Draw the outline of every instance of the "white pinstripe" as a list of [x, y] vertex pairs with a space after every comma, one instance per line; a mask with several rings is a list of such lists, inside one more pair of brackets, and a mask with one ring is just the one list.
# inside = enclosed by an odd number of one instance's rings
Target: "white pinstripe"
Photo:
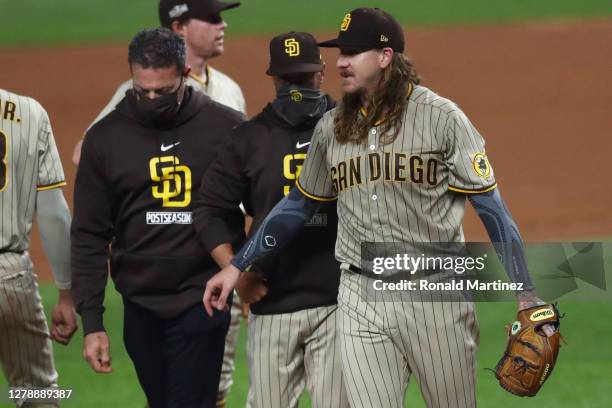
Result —
[[56, 387], [58, 376], [53, 360], [52, 345], [41, 298], [38, 292], [38, 285], [32, 267], [12, 275], [3, 277], [0, 281], [0, 343], [0, 360], [5, 375], [11, 387]]
[[479, 331], [472, 302], [443, 302], [438, 299], [412, 301], [407, 292], [399, 296], [385, 292], [375, 293], [373, 299], [364, 299], [363, 291], [370, 279], [347, 271], [342, 271], [339, 296], [339, 333], [345, 382], [352, 407], [384, 408], [403, 407], [403, 400], [410, 375], [414, 373], [428, 407], [456, 407], [467, 408], [476, 406], [475, 383], [476, 360], [475, 355], [479, 340]]
[[345, 391], [340, 363], [340, 352], [336, 334], [337, 305], [302, 310], [297, 312], [271, 315], [250, 315], [249, 322], [248, 351], [250, 384], [247, 407], [252, 408], [295, 408], [305, 385], [308, 390], [313, 408], [338, 408], [349, 407]]

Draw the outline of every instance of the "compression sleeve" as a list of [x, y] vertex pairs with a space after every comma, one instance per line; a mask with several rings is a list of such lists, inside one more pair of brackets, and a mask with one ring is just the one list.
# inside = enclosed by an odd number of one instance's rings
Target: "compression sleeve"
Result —
[[319, 205], [318, 202], [305, 196], [298, 188], [294, 187], [270, 212], [263, 221], [259, 228], [255, 231], [236, 255], [231, 262], [234, 266], [243, 271], [256, 260], [265, 255], [272, 253], [286, 245], [304, 226], [310, 219], [316, 211]]
[[57, 188], [38, 192], [36, 202], [36, 211], [37, 221], [40, 232], [43, 247], [49, 261], [56, 285], [60, 289], [70, 289], [71, 285], [70, 258], [70, 228], [71, 218], [69, 209], [61, 189]]
[[534, 288], [528, 271], [523, 244], [518, 228], [504, 202], [498, 189], [486, 193], [470, 195], [469, 199], [484, 225], [495, 248], [498, 256], [512, 282], [519, 283], [523, 283], [523, 290], [533, 290]]

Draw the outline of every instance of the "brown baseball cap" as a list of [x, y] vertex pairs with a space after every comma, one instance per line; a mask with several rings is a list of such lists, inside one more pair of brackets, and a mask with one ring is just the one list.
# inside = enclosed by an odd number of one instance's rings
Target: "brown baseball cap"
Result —
[[305, 73], [318, 72], [323, 70], [323, 64], [319, 48], [315, 39], [311, 34], [304, 32], [289, 32], [273, 37], [269, 44], [270, 56], [270, 64], [266, 74], [273, 76], [277, 76], [295, 73]]
[[321, 47], [333, 47], [356, 52], [363, 52], [372, 49], [392, 48], [396, 52], [403, 52], [405, 46], [403, 29], [396, 19], [388, 13], [378, 8], [358, 8], [346, 14], [342, 21], [338, 37], [318, 44]]
[[159, 5], [159, 14], [161, 25], [167, 28], [171, 28], [171, 25], [174, 20], [184, 21], [191, 18], [205, 20], [209, 17], [226, 10], [240, 6], [241, 2], [224, 2], [216, 0], [160, 0]]

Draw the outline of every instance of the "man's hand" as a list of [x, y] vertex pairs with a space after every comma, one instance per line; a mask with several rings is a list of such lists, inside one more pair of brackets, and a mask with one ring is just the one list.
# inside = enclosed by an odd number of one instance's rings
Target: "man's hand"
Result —
[[[536, 295], [534, 291], [524, 291], [517, 294], [518, 304], [518, 309], [519, 311], [535, 306], [545, 305], [546, 303]], [[549, 324], [545, 324], [547, 325], [542, 326], [542, 330], [546, 335], [548, 337], [552, 336], [555, 332], [555, 328]]]
[[52, 315], [51, 338], [61, 344], [66, 345], [69, 343], [73, 335], [77, 329], [77, 324], [76, 315], [70, 290], [59, 290], [59, 296], [58, 303], [53, 307]]
[[108, 337], [106, 333], [102, 331], [100, 332], [94, 332], [85, 336], [84, 341], [84, 345], [83, 356], [95, 372], [107, 374], [112, 372], [111, 363], [110, 346]]
[[247, 272], [242, 273], [236, 285], [236, 290], [241, 300], [246, 303], [251, 304], [256, 303], [266, 296], [268, 290], [263, 277], [260, 273], [245, 271]]
[[227, 299], [229, 295], [235, 287], [241, 272], [238, 268], [231, 264], [224, 268], [210, 279], [207, 281], [203, 299], [204, 306], [209, 316], [213, 316], [213, 309], [222, 310], [228, 310]]

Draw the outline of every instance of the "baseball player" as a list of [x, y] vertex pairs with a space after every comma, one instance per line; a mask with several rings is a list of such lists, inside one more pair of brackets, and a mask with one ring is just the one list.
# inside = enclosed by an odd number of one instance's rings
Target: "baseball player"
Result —
[[[41, 105], [33, 99], [0, 89], [0, 184], [0, 194], [2, 211], [0, 241], [0, 363], [10, 386], [20, 388], [29, 387], [57, 387], [58, 376], [54, 364], [50, 338], [67, 345], [76, 329], [76, 319], [70, 292], [71, 280], [69, 265], [69, 241], [70, 213], [60, 187], [65, 185], [64, 174], [47, 113]], [[48, 328], [32, 263], [28, 251], [34, 212], [36, 216], [42, 240], [59, 292], [59, 299], [53, 310], [51, 332]], [[54, 404], [32, 401], [28, 402], [18, 401], [18, 406], [48, 407]]]
[[[228, 25], [222, 18], [221, 12], [240, 6], [239, 2], [224, 2], [216, 0], [159, 0], [159, 15], [161, 26], [171, 29], [185, 40], [187, 51], [187, 64], [191, 69], [185, 82], [196, 91], [206, 94], [215, 101], [246, 114], [246, 106], [244, 97], [239, 85], [226, 75], [209, 64], [209, 60], [222, 55], [224, 51], [224, 32]], [[237, 343], [242, 304], [236, 295], [231, 313], [232, 319], [226, 342], [220, 389], [219, 401], [221, 406], [232, 385], [232, 375], [234, 368], [234, 357]], [[133, 81], [129, 80], [120, 85], [109, 102], [93, 121], [92, 125], [112, 111], [132, 86]], [[82, 140], [74, 147], [73, 162], [79, 165]], [[247, 228], [251, 220], [247, 218]]]
[[[187, 80], [187, 85], [207, 95], [213, 100], [246, 114], [246, 105], [244, 97], [239, 85], [228, 76], [210, 65], [209, 60], [224, 54], [224, 32], [228, 25], [221, 16], [221, 12], [240, 6], [241, 2], [234, 2], [228, 3], [216, 0], [159, 0], [159, 15], [161, 26], [172, 30], [181, 36], [185, 41], [187, 48], [187, 65], [191, 68]], [[112, 111], [123, 98], [128, 90], [132, 88], [132, 83], [131, 79], [121, 84], [117, 89], [111, 99], [94, 120], [92, 125]], [[73, 154], [73, 161], [76, 166], [80, 162], [82, 140], [76, 144]]]
[[[242, 300], [252, 305], [249, 319], [248, 354], [250, 386], [247, 406], [255, 408], [295, 408], [306, 383], [314, 407], [348, 407], [341, 374], [339, 349], [336, 339], [336, 318], [339, 269], [333, 253], [337, 221], [335, 202], [320, 208], [294, 243], [277, 255], [261, 259], [249, 272], [245, 272], [237, 288]], [[253, 216], [255, 225], [259, 225], [270, 210], [294, 186], [317, 121], [335, 105], [330, 97], [319, 90], [324, 68], [319, 49], [313, 36], [303, 32], [290, 32], [274, 37], [270, 42], [270, 64], [267, 72], [272, 78], [278, 96], [252, 119], [234, 129], [228, 144], [204, 176], [197, 199], [194, 222], [202, 241], [221, 267], [228, 265], [233, 253], [228, 237], [227, 213], [235, 211], [243, 201], [248, 213]]]
[[373, 280], [361, 267], [363, 243], [400, 243], [404, 248], [430, 242], [462, 243], [464, 239], [462, 228], [465, 202], [468, 198], [479, 214], [493, 242], [497, 243], [502, 261], [512, 281], [522, 283], [525, 291], [518, 293], [519, 310], [542, 303], [536, 296], [526, 267], [520, 234], [502, 199], [480, 135], [457, 105], [422, 86], [411, 62], [404, 57], [404, 36], [402, 28], [392, 16], [380, 9], [360, 8], [347, 13], [343, 18], [338, 38], [318, 44], [341, 49], [336, 65], [342, 77], [343, 99], [337, 108], [324, 115], [316, 129], [295, 189], [276, 206], [228, 266], [208, 281], [204, 301], [209, 314], [216, 308], [224, 309], [226, 298], [243, 271], [258, 258], [284, 245], [307, 220], [319, 201], [338, 200], [338, 235], [335, 252], [342, 269], [338, 301], [343, 372], [351, 407], [401, 407], [409, 378], [414, 373], [428, 407], [476, 407], [476, 353], [479, 332], [472, 302], [464, 300], [442, 302], [413, 297], [408, 291], [398, 300], [387, 291], [372, 294]]
[[[82, 161], [78, 169], [74, 197], [74, 219], [72, 225], [72, 264], [75, 305], [83, 320], [85, 358], [97, 373], [111, 372], [110, 342], [103, 325], [103, 298], [108, 276], [107, 261], [110, 254], [111, 274], [124, 303], [124, 342], [151, 407], [212, 407], [216, 406], [225, 339], [229, 323], [229, 313], [208, 317], [200, 305], [203, 293], [202, 283], [215, 269], [216, 265], [199, 243], [192, 227], [192, 184], [201, 178], [232, 128], [244, 120], [241, 113], [216, 102], [186, 85], [185, 43], [177, 34], [165, 28], [140, 31], [131, 41], [128, 54], [133, 87], [115, 109], [89, 130], [84, 140]], [[233, 243], [243, 240], [244, 217], [238, 209], [230, 218], [236, 225]]]

